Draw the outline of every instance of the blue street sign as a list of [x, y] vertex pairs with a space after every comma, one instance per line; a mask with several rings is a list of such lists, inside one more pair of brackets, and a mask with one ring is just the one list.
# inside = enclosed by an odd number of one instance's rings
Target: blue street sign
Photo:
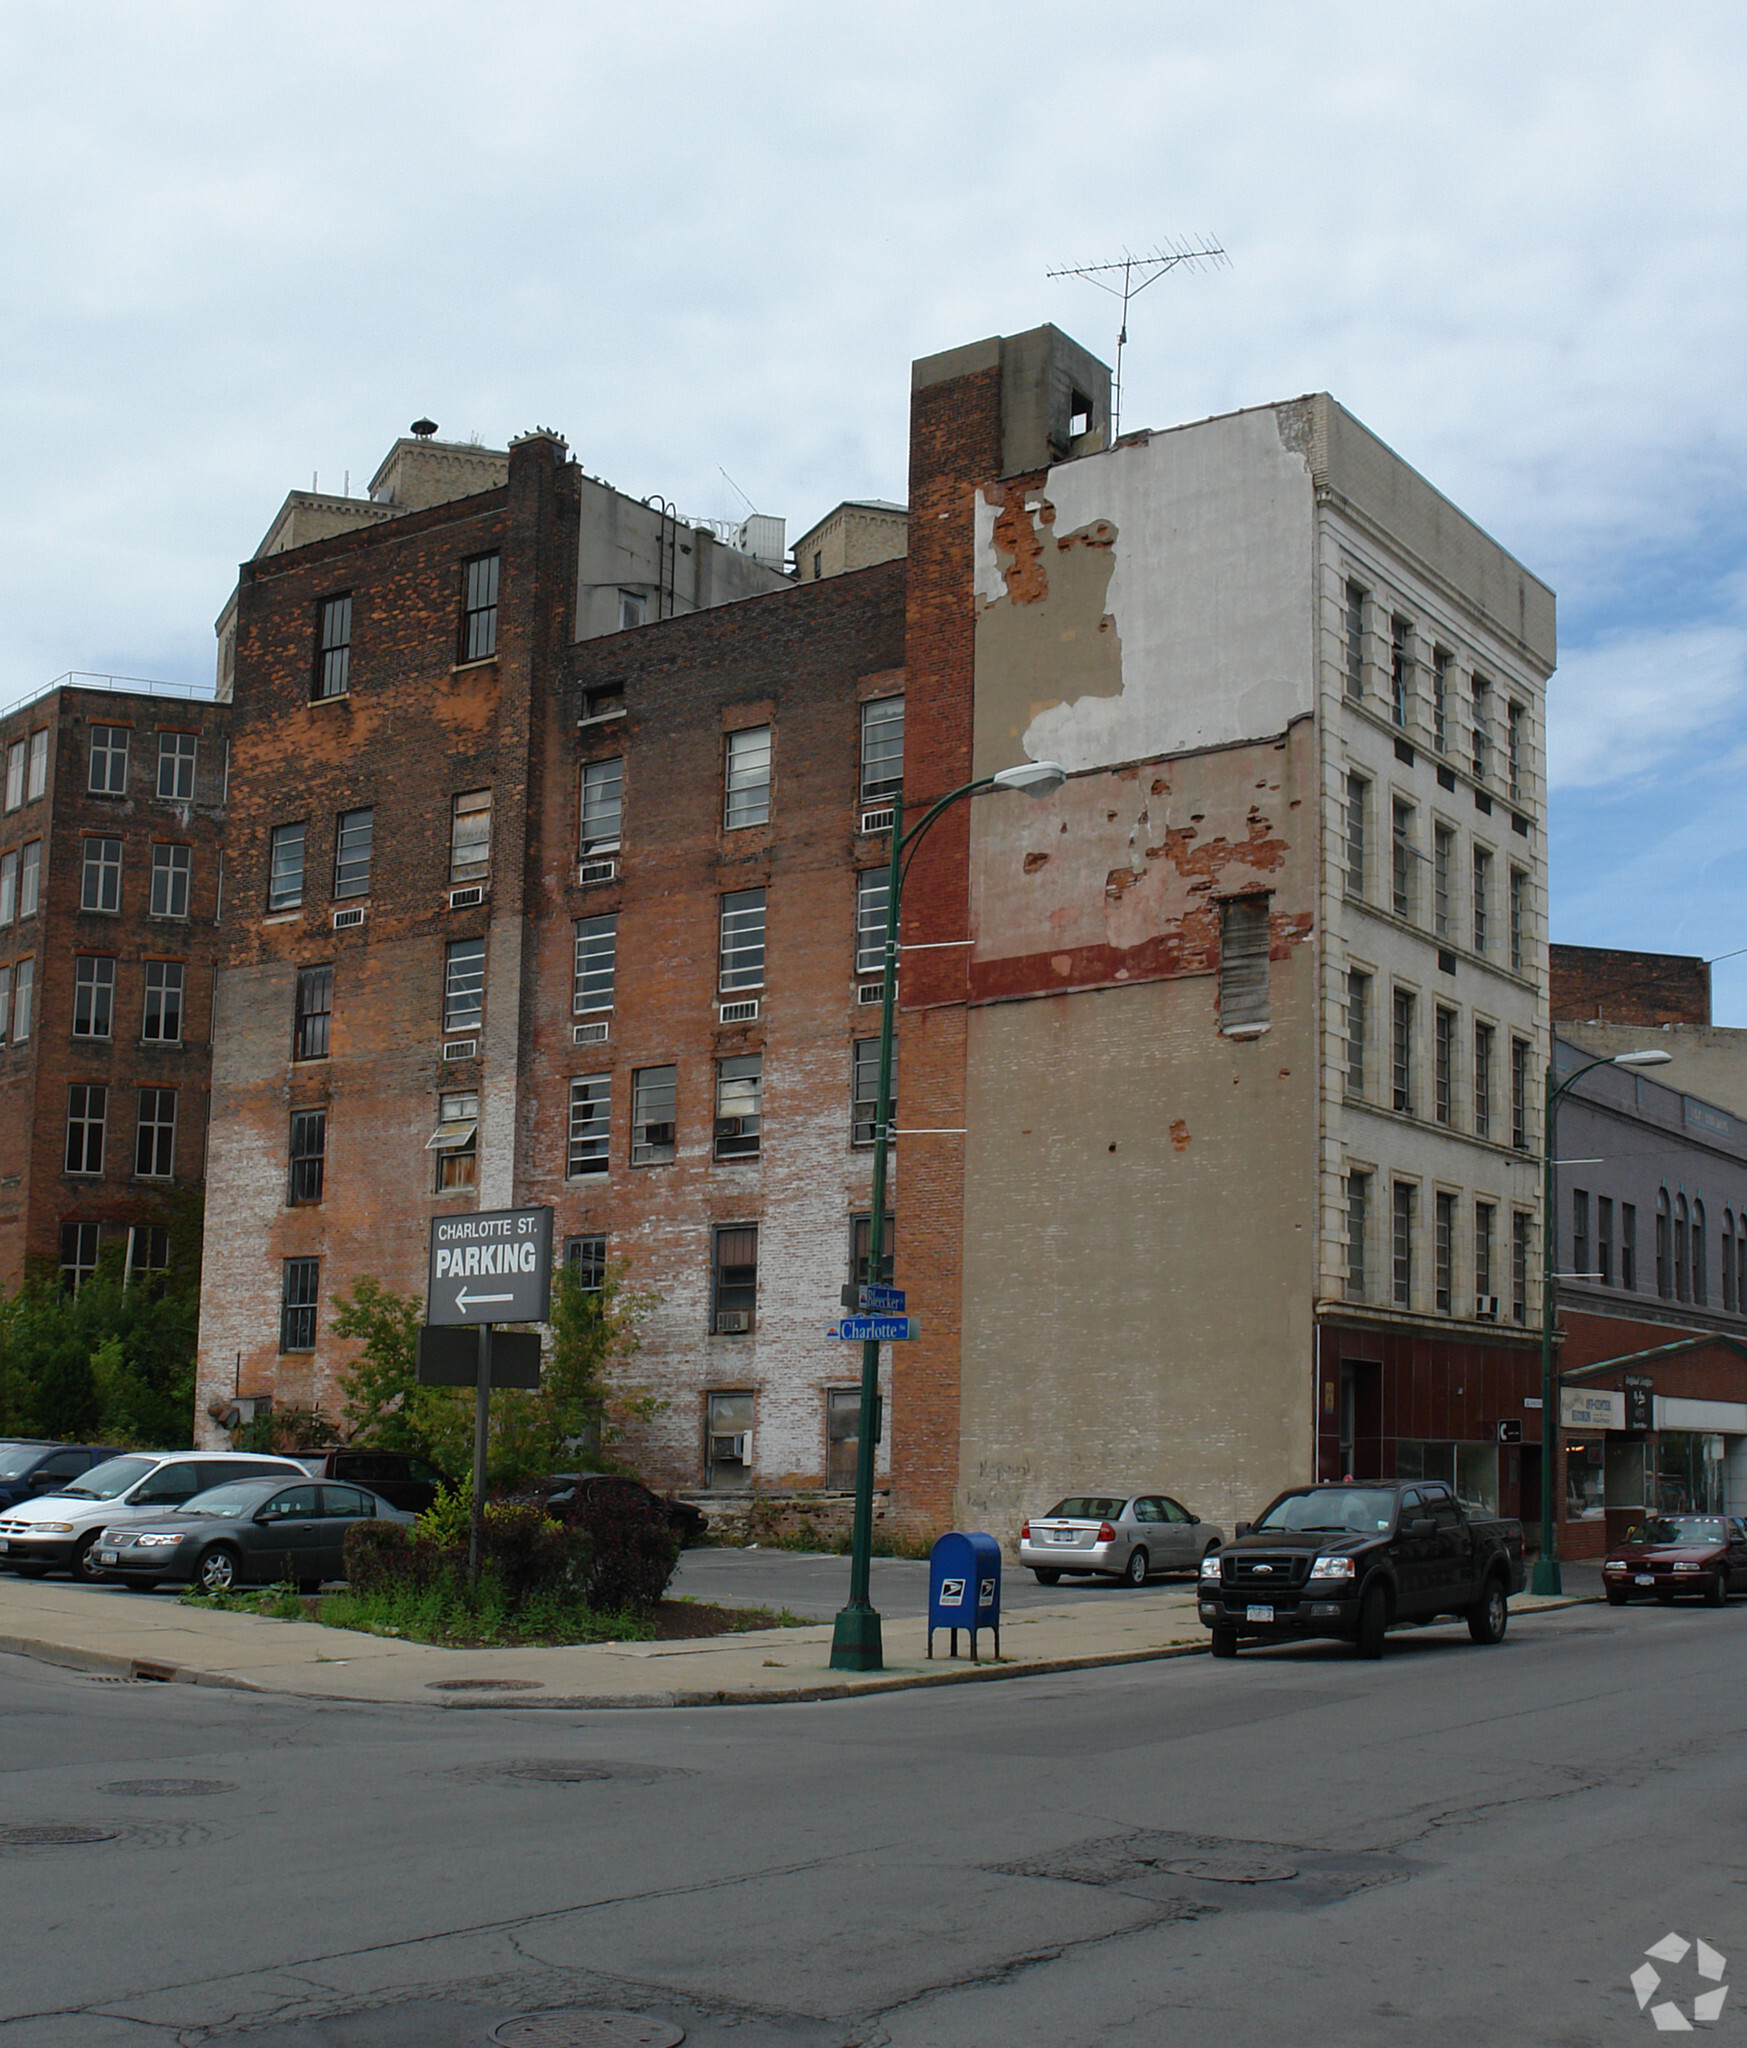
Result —
[[858, 1306], [865, 1313], [901, 1315], [907, 1310], [905, 1290], [889, 1284], [869, 1284], [860, 1286]]
[[920, 1334], [919, 1320], [912, 1316], [844, 1316], [839, 1322], [829, 1327], [826, 1334], [831, 1337], [854, 1342], [889, 1342], [916, 1339]]

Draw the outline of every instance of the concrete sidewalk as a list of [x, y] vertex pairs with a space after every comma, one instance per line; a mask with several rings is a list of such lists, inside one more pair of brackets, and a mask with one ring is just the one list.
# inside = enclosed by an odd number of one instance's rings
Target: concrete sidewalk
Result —
[[[973, 1682], [1196, 1654], [1208, 1645], [1192, 1589], [1179, 1586], [1127, 1595], [1120, 1601], [1027, 1608], [1005, 1619], [998, 1663], [984, 1634], [982, 1663], [946, 1657], [948, 1638], [937, 1630], [934, 1661], [927, 1661], [924, 1624], [912, 1618], [886, 1619], [886, 1671], [861, 1677], [829, 1670], [830, 1626], [769, 1629], [715, 1638], [538, 1649], [447, 1649], [312, 1624], [185, 1607], [168, 1594], [122, 1598], [82, 1586], [23, 1581], [0, 1577], [0, 1650], [100, 1675], [222, 1686], [343, 1701], [448, 1706], [636, 1707], [766, 1703], [833, 1699], [925, 1685]], [[1571, 1597], [1541, 1601], [1525, 1594], [1511, 1604], [1515, 1615], [1576, 1604]]]

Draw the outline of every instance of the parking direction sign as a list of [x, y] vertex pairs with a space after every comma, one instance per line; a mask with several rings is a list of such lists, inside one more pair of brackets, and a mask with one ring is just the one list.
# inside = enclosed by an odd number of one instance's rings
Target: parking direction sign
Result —
[[827, 1335], [844, 1341], [863, 1342], [886, 1342], [912, 1340], [920, 1336], [919, 1318], [903, 1316], [857, 1315], [844, 1317], [828, 1328]]
[[467, 1325], [546, 1321], [550, 1307], [553, 1212], [549, 1207], [459, 1214], [431, 1219], [426, 1320], [433, 1325]]

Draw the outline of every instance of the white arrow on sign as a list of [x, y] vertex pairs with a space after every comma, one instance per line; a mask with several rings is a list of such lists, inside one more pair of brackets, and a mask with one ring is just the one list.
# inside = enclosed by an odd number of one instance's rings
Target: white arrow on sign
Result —
[[481, 1305], [513, 1302], [515, 1298], [512, 1293], [469, 1295], [464, 1287], [456, 1295], [457, 1306], [464, 1311], [469, 1305]]

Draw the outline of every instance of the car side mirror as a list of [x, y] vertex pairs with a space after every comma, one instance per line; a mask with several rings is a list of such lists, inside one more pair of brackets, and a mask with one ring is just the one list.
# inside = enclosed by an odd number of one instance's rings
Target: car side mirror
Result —
[[1419, 1540], [1431, 1537], [1437, 1532], [1435, 1518], [1428, 1516], [1415, 1517], [1408, 1525], [1406, 1532], [1411, 1539]]
[[1252, 1525], [1249, 1521], [1237, 1521], [1234, 1526], [1234, 1539], [1243, 1538], [1250, 1532]]

